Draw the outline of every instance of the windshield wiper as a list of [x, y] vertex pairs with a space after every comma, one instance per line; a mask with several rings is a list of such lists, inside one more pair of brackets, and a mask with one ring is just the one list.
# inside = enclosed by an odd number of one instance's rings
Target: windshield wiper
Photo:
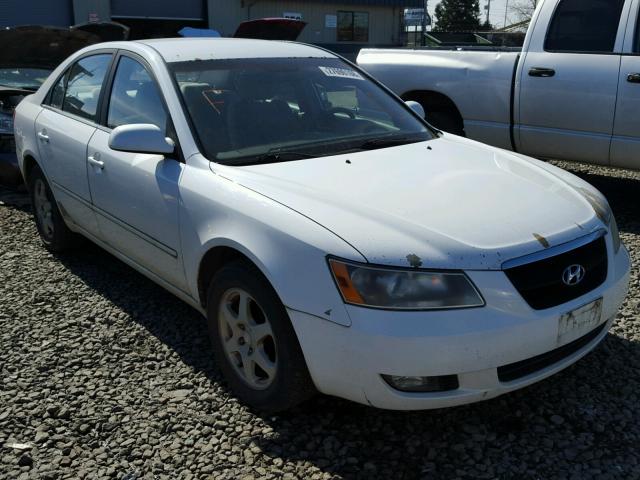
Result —
[[239, 159], [237, 165], [253, 165], [260, 164], [275, 163], [287, 161], [291, 161], [308, 158], [316, 158], [318, 155], [301, 152], [291, 151], [282, 151], [274, 150], [256, 156], [248, 157], [246, 161]]
[[410, 137], [394, 137], [386, 138], [384, 137], [368, 140], [359, 145], [359, 148], [365, 150], [369, 150], [382, 148], [396, 146], [413, 143], [416, 143], [427, 140], [424, 138], [412, 136]]

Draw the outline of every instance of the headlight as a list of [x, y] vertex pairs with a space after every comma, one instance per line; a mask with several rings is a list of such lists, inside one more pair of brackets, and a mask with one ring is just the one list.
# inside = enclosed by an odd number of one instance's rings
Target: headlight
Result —
[[0, 113], [0, 133], [5, 134], [13, 134], [13, 119], [12, 115], [8, 115], [3, 113]]
[[586, 189], [579, 189], [585, 198], [591, 205], [599, 219], [607, 226], [612, 236], [612, 242], [615, 255], [619, 252], [621, 245], [621, 241], [616, 220], [608, 203], [604, 200], [596, 196]]
[[474, 286], [463, 272], [445, 272], [414, 270], [407, 270], [379, 267], [372, 267], [361, 264], [344, 262], [330, 258], [329, 264], [337, 285], [345, 302], [351, 304], [375, 308], [405, 310], [418, 310], [479, 307], [484, 306], [484, 301]]

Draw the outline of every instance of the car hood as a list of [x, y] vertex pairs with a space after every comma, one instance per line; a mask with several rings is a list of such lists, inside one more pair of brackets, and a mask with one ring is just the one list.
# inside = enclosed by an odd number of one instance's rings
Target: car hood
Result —
[[5, 28], [0, 30], [0, 68], [39, 68], [52, 70], [65, 59], [75, 52], [85, 47], [103, 41], [99, 35], [80, 29], [72, 29], [34, 25], [32, 26], [22, 26]]
[[431, 141], [352, 154], [282, 163], [243, 167], [213, 166], [214, 172], [289, 207], [325, 227], [349, 243], [371, 263], [386, 265], [440, 268], [499, 269], [505, 261], [570, 241], [604, 227], [592, 205], [581, 191], [587, 184], [568, 174], [562, 176], [578, 181], [577, 188], [529, 158], [448, 135]]

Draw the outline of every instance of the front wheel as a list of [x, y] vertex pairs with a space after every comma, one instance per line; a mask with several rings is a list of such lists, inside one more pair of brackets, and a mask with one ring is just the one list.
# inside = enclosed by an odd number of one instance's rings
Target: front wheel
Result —
[[271, 286], [258, 270], [247, 262], [240, 261], [227, 265], [214, 275], [208, 292], [208, 326], [216, 359], [233, 392], [245, 403], [259, 410], [271, 412], [286, 410], [310, 397], [315, 392], [300, 346], [285, 309]]
[[59, 210], [49, 185], [43, 173], [39, 167], [35, 166], [29, 177], [29, 190], [31, 198], [35, 222], [41, 239], [45, 247], [52, 252], [62, 252], [78, 245], [79, 241], [79, 236], [70, 230], [65, 223]]

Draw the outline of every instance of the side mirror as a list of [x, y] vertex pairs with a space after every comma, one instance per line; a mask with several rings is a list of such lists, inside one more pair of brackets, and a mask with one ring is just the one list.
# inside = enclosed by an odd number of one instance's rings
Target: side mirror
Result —
[[422, 105], [415, 101], [411, 101], [411, 100], [405, 102], [408, 107], [410, 108], [423, 119], [427, 116], [424, 109]]
[[158, 154], [169, 154], [173, 153], [175, 149], [175, 145], [173, 141], [165, 136], [158, 126], [150, 124], [131, 124], [117, 127], [112, 131], [109, 137], [108, 144], [111, 149], [118, 151], [137, 153]]

